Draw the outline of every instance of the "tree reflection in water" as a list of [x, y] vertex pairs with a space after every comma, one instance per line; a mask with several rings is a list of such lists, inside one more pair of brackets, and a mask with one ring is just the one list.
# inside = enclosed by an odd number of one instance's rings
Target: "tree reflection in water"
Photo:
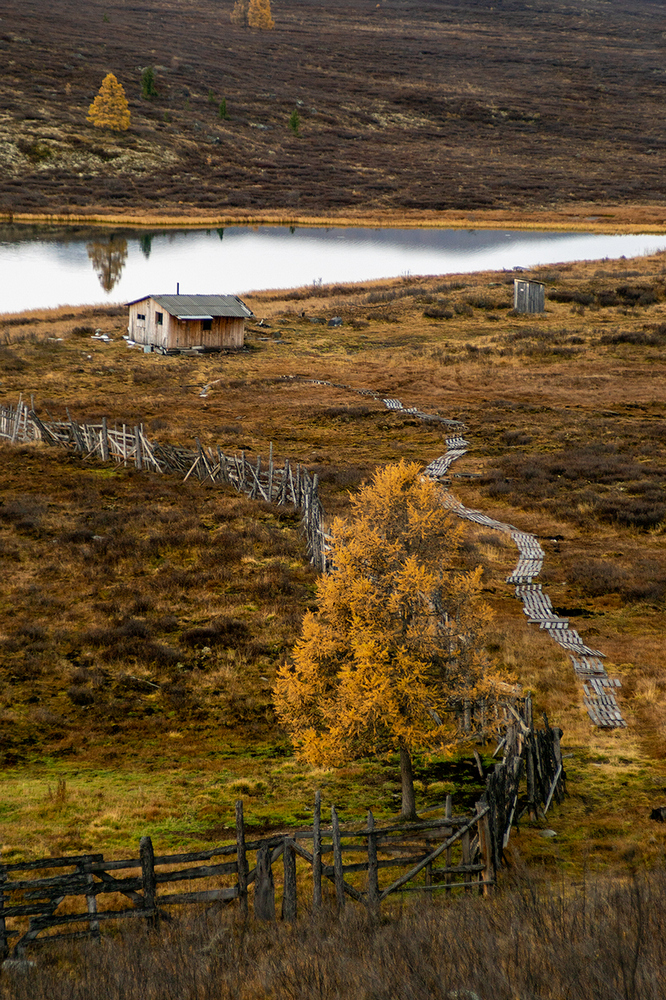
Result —
[[88, 255], [102, 287], [106, 292], [110, 292], [120, 280], [127, 258], [127, 241], [124, 237], [112, 236], [107, 238], [94, 240], [88, 243], [86, 247]]

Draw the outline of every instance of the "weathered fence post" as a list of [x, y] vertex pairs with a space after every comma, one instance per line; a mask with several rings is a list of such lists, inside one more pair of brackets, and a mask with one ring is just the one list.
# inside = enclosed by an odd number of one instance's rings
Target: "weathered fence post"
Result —
[[274, 473], [273, 460], [273, 444], [271, 440], [269, 447], [269, 457], [268, 480], [268, 500], [270, 504], [273, 499], [273, 477]]
[[344, 887], [341, 842], [338, 817], [335, 806], [331, 806], [332, 830], [333, 849], [334, 857], [334, 875], [337, 905], [339, 912], [343, 910], [345, 906]]
[[283, 864], [284, 876], [282, 910], [282, 919], [286, 921], [292, 922], [296, 919], [297, 913], [296, 859], [294, 848], [294, 842], [289, 838], [285, 838], [283, 849]]
[[281, 475], [280, 485], [277, 491], [277, 498], [276, 502], [281, 505], [286, 505], [287, 499], [287, 489], [289, 473], [289, 466], [288, 459], [285, 459]]
[[531, 694], [528, 693], [525, 699], [525, 724], [530, 730], [534, 730], [533, 717], [533, 712], [532, 699]]
[[142, 880], [144, 899], [144, 909], [152, 912], [147, 917], [150, 926], [157, 927], [159, 923], [159, 916], [156, 903], [157, 887], [154, 866], [154, 852], [151, 837], [145, 836], [140, 839], [140, 860], [142, 872]]
[[[8, 943], [8, 939], [6, 931], [6, 921], [4, 917], [0, 915], [0, 962], [4, 961], [9, 952]], [[3, 887], [7, 877], [2, 862], [2, 857], [0, 852], [0, 912], [4, 907], [4, 898]]]
[[302, 504], [302, 470], [299, 462], [296, 471], [296, 487], [294, 495], [294, 505], [299, 508]]
[[15, 444], [18, 438], [20, 420], [22, 403], [22, 395], [20, 395], [15, 414], [15, 418], [13, 430], [12, 432], [11, 443]]
[[528, 811], [531, 820], [536, 820], [537, 816], [536, 790], [535, 787], [535, 771], [533, 737], [533, 732], [525, 739], [524, 746], [526, 768]]
[[[467, 866], [471, 865], [470, 833], [467, 829], [462, 835], [461, 839], [462, 851], [462, 862], [463, 866]], [[467, 893], [471, 892], [471, 887], [466, 885], [465, 891]]]
[[109, 461], [108, 430], [107, 419], [105, 415], [102, 419], [101, 442], [101, 456], [103, 461]]
[[315, 802], [313, 822], [313, 906], [315, 910], [322, 908], [322, 856], [321, 833], [321, 791], [317, 790], [315, 796]]
[[141, 471], [143, 467], [140, 431], [139, 426], [135, 426], [134, 430], [135, 444], [135, 465], [137, 470]]
[[373, 918], [378, 918], [380, 909], [378, 875], [377, 842], [377, 836], [374, 831], [375, 827], [374, 818], [372, 810], [368, 810], [368, 836], [367, 840], [368, 852], [368, 908], [370, 913]]
[[[452, 819], [452, 798], [450, 794], [447, 793], [445, 807], [445, 819], [449, 820]], [[450, 847], [446, 849], [445, 860], [446, 868], [451, 868], [452, 852]], [[451, 875], [447, 873], [445, 879], [447, 887], [451, 884]], [[447, 837], [451, 835], [452, 827], [448, 827], [445, 834]], [[451, 892], [448, 887], [446, 890], [447, 895]]]
[[[483, 884], [480, 887], [482, 894], [486, 896], [490, 894], [492, 887], [490, 883], [494, 883], [495, 877], [495, 870], [493, 860], [493, 847], [490, 827], [489, 814], [487, 811], [478, 821], [478, 836], [480, 853], [485, 867], [481, 873], [481, 880]], [[484, 804], [482, 800], [476, 803], [475, 807], [477, 814], [483, 813], [484, 808]]]
[[257, 855], [254, 898], [254, 914], [257, 919], [271, 921], [275, 919], [275, 903], [274, 882], [272, 868], [272, 851], [269, 845], [258, 849]]
[[[87, 875], [86, 880], [89, 890], [86, 894], [86, 898], [88, 913], [92, 915], [97, 915], [97, 898], [94, 892], [94, 879], [91, 872], [92, 858], [89, 857], [79, 865], [81, 871]], [[99, 937], [100, 931], [100, 925], [98, 920], [92, 919], [89, 922], [89, 930], [95, 937]]]
[[243, 813], [243, 805], [242, 800], [237, 800], [235, 806], [236, 837], [237, 849], [237, 858], [238, 896], [240, 903], [241, 912], [243, 916], [247, 916], [248, 910], [248, 894], [247, 890], [248, 882], [248, 869], [245, 842], [244, 820]]
[[220, 475], [222, 480], [225, 484], [229, 484], [230, 481], [227, 466], [227, 458], [219, 446], [217, 446], [218, 458], [220, 469]]

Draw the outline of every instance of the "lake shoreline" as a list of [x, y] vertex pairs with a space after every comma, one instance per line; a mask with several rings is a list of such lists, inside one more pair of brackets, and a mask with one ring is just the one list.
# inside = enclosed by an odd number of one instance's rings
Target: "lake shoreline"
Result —
[[592, 233], [666, 233], [666, 205], [611, 205], [586, 203], [544, 210], [483, 210], [467, 213], [452, 210], [437, 212], [348, 212], [337, 214], [295, 214], [289, 211], [228, 212], [221, 214], [188, 214], [187, 210], [162, 214], [142, 212], [111, 214], [103, 208], [95, 213], [6, 213], [0, 221], [20, 225], [90, 225], [106, 227], [129, 226], [136, 228], [181, 228], [203, 229], [226, 225], [263, 226], [397, 228], [450, 229], [508, 229], [530, 231], [576, 231]]
[[[226, 292], [243, 296], [255, 288], [286, 289], [401, 277], [463, 274], [500, 268], [503, 273], [586, 260], [625, 259], [666, 250], [666, 234], [582, 232], [578, 230], [487, 228], [427, 226], [404, 228], [291, 224], [216, 225], [209, 220], [201, 226], [103, 226], [95, 223], [0, 225], [0, 269], [5, 280], [0, 305], [3, 313], [99, 300], [99, 285], [108, 301], [125, 302], [139, 299], [149, 287], [195, 292], [205, 287], [217, 288], [223, 274]], [[30, 277], [37, 268], [41, 277], [36, 290]]]

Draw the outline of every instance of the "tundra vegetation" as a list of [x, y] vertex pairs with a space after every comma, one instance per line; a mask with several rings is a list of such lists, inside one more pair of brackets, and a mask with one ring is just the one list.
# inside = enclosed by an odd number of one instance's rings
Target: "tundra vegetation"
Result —
[[[543, 633], [529, 625], [505, 580], [517, 557], [509, 540], [480, 526], [465, 525], [452, 569], [463, 574], [481, 566], [481, 598], [495, 614], [482, 647], [498, 668], [511, 674], [562, 729], [569, 797], [543, 821], [525, 822], [511, 840], [505, 886], [496, 902], [462, 901], [370, 929], [357, 914], [340, 923], [271, 929], [273, 949], [217, 911], [183, 922], [147, 947], [141, 933], [122, 935], [84, 956], [98, 996], [129, 996], [150, 976], [158, 995], [168, 968], [185, 997], [225, 988], [242, 997], [311, 995], [315, 969], [321, 996], [333, 996], [358, 979], [358, 995], [389, 996], [399, 978], [407, 996], [445, 996], [450, 988], [507, 997], [550, 984], [552, 997], [564, 994], [563, 971], [571, 972], [570, 996], [588, 997], [624, 996], [657, 997], [661, 945], [663, 830], [649, 812], [665, 803], [666, 709], [664, 694], [666, 559], [664, 549], [666, 257], [569, 264], [523, 272], [547, 284], [546, 313], [519, 317], [512, 312], [512, 275], [501, 272], [301, 288], [246, 296], [261, 325], [249, 323], [246, 351], [227, 356], [160, 357], [126, 349], [126, 311], [119, 307], [67, 308], [0, 317], [2, 400], [33, 392], [39, 413], [144, 425], [150, 438], [219, 445], [225, 450], [290, 458], [318, 473], [327, 514], [348, 518], [362, 482], [396, 459], [424, 463], [445, 451], [442, 428], [334, 386], [307, 384], [308, 377], [375, 390], [432, 413], [465, 420], [471, 450], [451, 471], [451, 487], [462, 501], [536, 534], [547, 555], [543, 576], [556, 609], [568, 616], [588, 644], [607, 653], [607, 672], [622, 679], [621, 704], [629, 729], [609, 733], [591, 727], [569, 661]], [[3, 860], [96, 850], [123, 856], [147, 833], [158, 851], [191, 848], [232, 837], [234, 800], [242, 796], [249, 829], [268, 831], [308, 822], [316, 787], [348, 823], [372, 808], [378, 820], [397, 814], [401, 800], [398, 753], [371, 755], [336, 768], [301, 762], [274, 714], [275, 678], [292, 656], [306, 611], [317, 612], [317, 579], [306, 563], [296, 515], [218, 488], [81, 460], [51, 448], [2, 446], [0, 536], [4, 583], [0, 603], [0, 746], [3, 762]], [[483, 785], [473, 760], [463, 752], [413, 754], [416, 811], [439, 807], [448, 792], [461, 810], [475, 802]], [[85, 996], [63, 950], [42, 962], [34, 980], [2, 983], [9, 996]], [[115, 338], [109, 345], [90, 339], [98, 328]], [[301, 934], [302, 949], [277, 947]], [[478, 746], [485, 766], [494, 746]]]
[[[309, 376], [364, 387], [467, 423], [471, 450], [454, 468], [453, 488], [462, 501], [535, 533], [546, 551], [544, 574], [552, 599], [593, 647], [608, 653], [607, 670], [622, 679], [621, 701], [630, 729], [618, 734], [591, 729], [570, 664], [550, 640], [527, 622], [504, 579], [515, 564], [515, 549], [505, 537], [467, 524], [455, 563], [456, 572], [483, 566], [481, 597], [495, 613], [484, 647], [498, 667], [510, 671], [565, 733], [570, 796], [557, 818], [558, 837], [551, 843], [529, 826], [516, 841], [524, 858], [573, 871], [588, 863], [625, 869], [661, 856], [660, 828], [646, 818], [662, 800], [666, 715], [663, 696], [664, 617], [663, 479], [666, 467], [662, 327], [666, 320], [666, 263], [658, 255], [637, 260], [568, 265], [526, 272], [548, 283], [547, 312], [534, 317], [512, 315], [512, 277], [503, 273], [422, 278], [257, 293], [246, 298], [263, 325], [249, 324], [246, 352], [197, 358], [148, 356], [125, 347], [126, 312], [122, 307], [70, 308], [2, 317], [0, 359], [3, 399], [31, 392], [40, 413], [137, 424], [158, 441], [217, 443], [226, 451], [268, 455], [300, 461], [319, 475], [324, 508], [331, 517], [350, 515], [350, 496], [380, 467], [400, 459], [425, 463], [445, 451], [442, 429], [341, 389], [304, 383]], [[397, 758], [372, 757], [328, 771], [300, 764], [274, 716], [272, 691], [279, 666], [289, 660], [306, 610], [316, 610], [316, 578], [305, 562], [296, 516], [216, 488], [85, 462], [50, 449], [3, 447], [2, 528], [2, 750], [4, 762], [4, 855], [129, 848], [141, 832], [152, 835], [157, 849], [206, 842], [233, 824], [233, 800], [242, 792], [250, 827], [268, 828], [306, 820], [316, 786], [350, 818], [372, 805], [379, 817], [395, 813], [400, 801]], [[415, 754], [416, 810], [436, 805], [449, 790], [461, 804], [472, 801], [480, 786], [474, 763]], [[108, 346], [90, 339], [98, 327], [116, 338]], [[64, 796], [48, 797], [60, 777], [67, 783]], [[447, 320], [423, 315], [435, 307], [452, 316]], [[330, 316], [342, 316], [343, 327], [328, 329]]]

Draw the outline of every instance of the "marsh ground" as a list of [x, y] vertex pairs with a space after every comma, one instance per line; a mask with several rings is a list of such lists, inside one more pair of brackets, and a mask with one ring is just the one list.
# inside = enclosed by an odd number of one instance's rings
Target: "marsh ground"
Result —
[[[446, 449], [442, 430], [346, 390], [307, 384], [312, 377], [377, 392], [466, 423], [471, 451], [455, 468], [451, 486], [462, 501], [537, 534], [546, 552], [545, 576], [553, 602], [592, 645], [606, 652], [608, 673], [622, 678], [621, 704], [629, 729], [605, 733], [590, 726], [569, 662], [543, 633], [528, 625], [505, 580], [516, 553], [501, 535], [469, 527], [462, 565], [485, 565], [484, 590], [497, 618], [490, 650], [563, 729], [570, 796], [548, 819], [559, 835], [549, 842], [528, 826], [512, 842], [526, 858], [547, 867], [632, 869], [663, 857], [663, 830], [647, 816], [665, 797], [664, 641], [666, 421], [666, 257], [658, 255], [637, 260], [565, 265], [531, 272], [547, 284], [547, 310], [542, 316], [515, 316], [510, 308], [513, 276], [503, 272], [257, 293], [246, 298], [263, 325], [250, 326], [246, 352], [223, 356], [164, 358], [127, 349], [124, 310], [81, 307], [0, 318], [2, 401], [32, 394], [39, 413], [143, 423], [149, 436], [168, 441], [209, 443], [264, 456], [273, 440], [276, 456], [300, 461], [319, 473], [327, 513], [345, 513], [348, 495], [377, 465], [400, 458], [428, 462]], [[51, 449], [3, 447], [1, 526], [4, 586], [0, 605], [4, 847], [7, 856], [130, 848], [142, 832], [169, 847], [220, 839], [233, 822], [233, 800], [242, 795], [250, 825], [264, 830], [306, 820], [316, 786], [350, 819], [371, 805], [381, 817], [394, 811], [398, 793], [394, 761], [365, 761], [334, 772], [313, 772], [296, 762], [272, 715], [270, 689], [276, 665], [289, 655], [304, 609], [314, 605], [315, 586], [292, 513], [194, 484], [81, 461]], [[448, 790], [463, 804], [478, 792], [473, 765], [420, 761], [418, 767], [419, 807], [436, 807]], [[108, 346], [90, 339], [96, 327], [115, 337]], [[343, 317], [342, 328], [325, 325], [332, 315]]]

